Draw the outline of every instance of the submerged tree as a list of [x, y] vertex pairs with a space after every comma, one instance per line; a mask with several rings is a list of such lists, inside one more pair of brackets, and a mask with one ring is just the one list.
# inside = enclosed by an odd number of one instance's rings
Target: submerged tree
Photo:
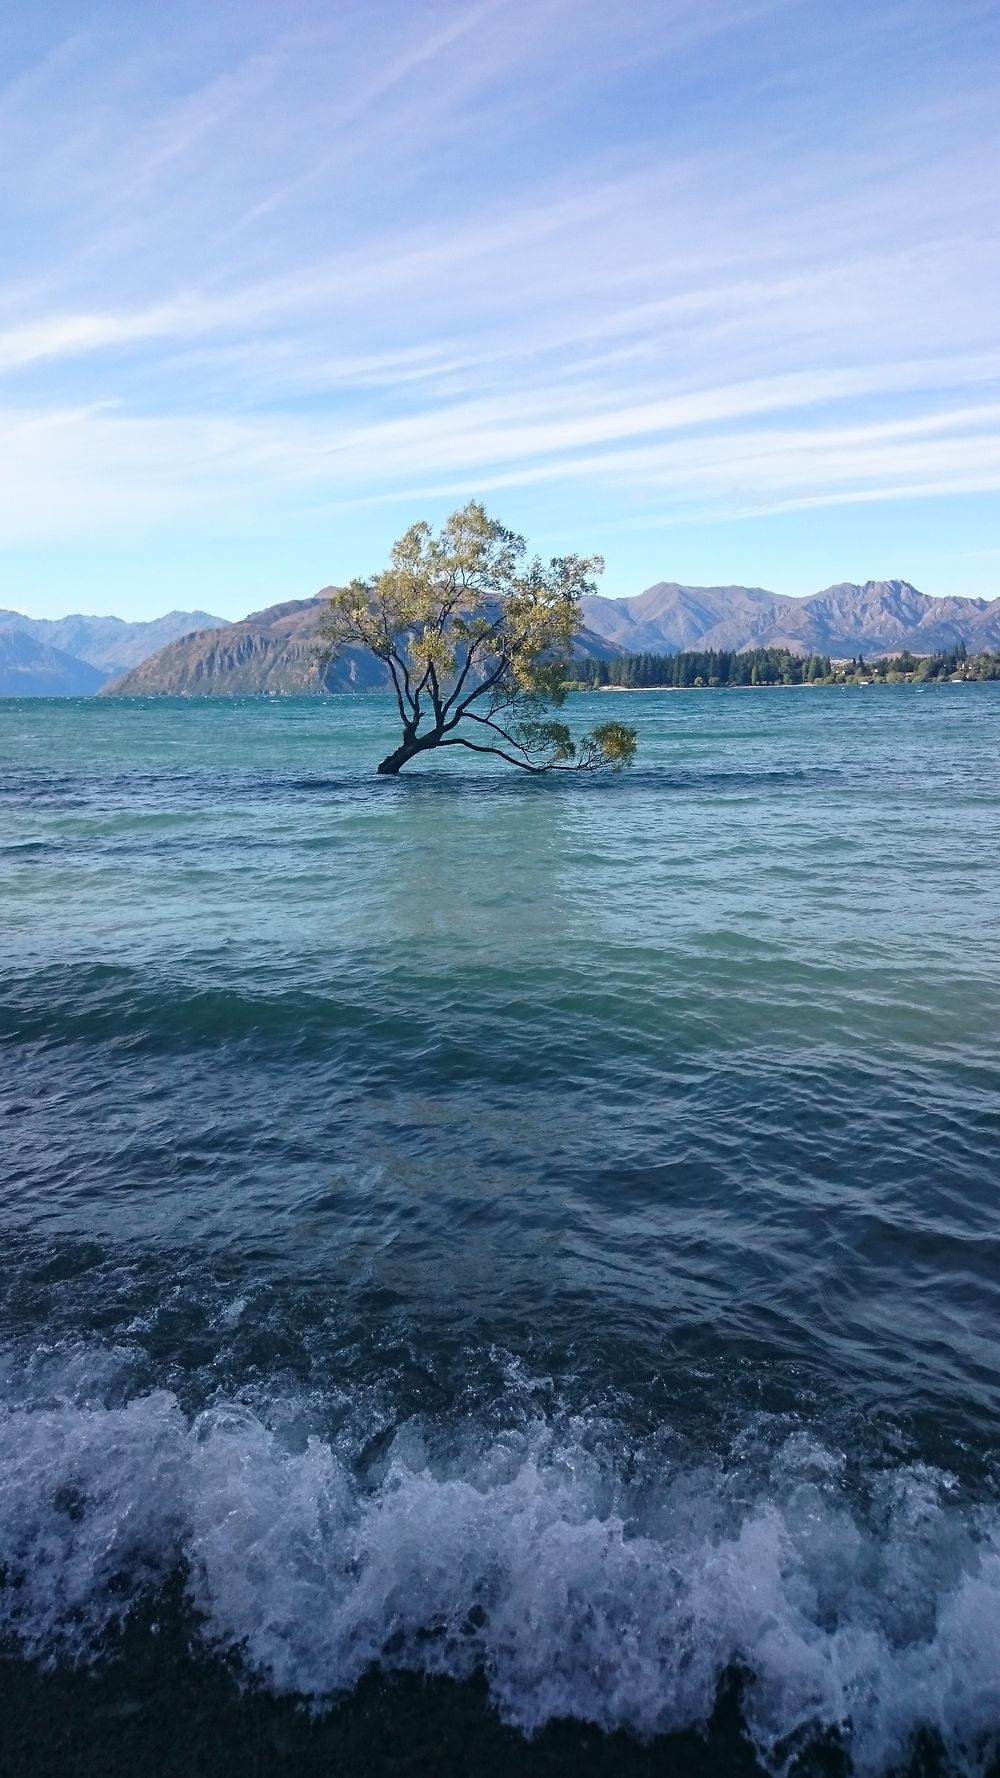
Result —
[[393, 547], [389, 568], [367, 581], [357, 580], [333, 598], [325, 638], [328, 658], [347, 647], [365, 648], [388, 668], [402, 725], [401, 744], [377, 766], [380, 774], [395, 774], [417, 754], [450, 745], [497, 756], [528, 771], [621, 769], [632, 762], [636, 746], [635, 730], [615, 721], [601, 723], [575, 742], [567, 725], [550, 714], [566, 700], [568, 666], [581, 622], [581, 596], [594, 590], [593, 575], [604, 569], [602, 559], [568, 556], [544, 563], [528, 558], [525, 540], [490, 518], [481, 504], [473, 502], [450, 518], [436, 537], [425, 522], [414, 525]]

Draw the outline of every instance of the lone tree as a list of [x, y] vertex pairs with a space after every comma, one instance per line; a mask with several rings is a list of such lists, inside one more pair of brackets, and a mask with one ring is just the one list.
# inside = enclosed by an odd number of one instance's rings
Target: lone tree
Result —
[[417, 755], [439, 747], [458, 747], [499, 757], [532, 773], [560, 770], [620, 770], [632, 762], [636, 746], [635, 730], [615, 721], [600, 724], [575, 743], [566, 724], [549, 715], [565, 701], [569, 660], [581, 622], [580, 597], [595, 588], [591, 576], [603, 570], [602, 559], [567, 556], [544, 563], [528, 556], [525, 540], [490, 518], [482, 505], [474, 501], [450, 518], [436, 537], [425, 522], [413, 525], [393, 547], [389, 568], [367, 581], [357, 580], [333, 597], [325, 637], [327, 659], [348, 647], [365, 648], [388, 668], [402, 726], [402, 742], [376, 768], [380, 774], [395, 774]]

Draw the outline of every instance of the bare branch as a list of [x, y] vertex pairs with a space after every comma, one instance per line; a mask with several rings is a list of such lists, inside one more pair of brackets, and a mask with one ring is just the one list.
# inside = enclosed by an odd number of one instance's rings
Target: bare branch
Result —
[[452, 737], [437, 744], [443, 747], [459, 746], [477, 753], [494, 755], [503, 759], [530, 772], [541, 774], [556, 768], [548, 763], [534, 763], [526, 759], [520, 759], [495, 746], [477, 744], [464, 737]]
[[401, 687], [396, 667], [391, 657], [387, 663], [392, 678], [399, 714], [405, 730], [409, 725], [406, 709], [404, 705]]

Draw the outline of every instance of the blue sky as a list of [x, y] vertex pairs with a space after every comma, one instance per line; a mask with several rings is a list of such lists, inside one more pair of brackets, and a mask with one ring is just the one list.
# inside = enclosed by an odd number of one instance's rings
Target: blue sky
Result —
[[47, 616], [82, 608], [141, 618], [178, 605], [233, 616], [380, 567], [392, 538], [417, 516], [436, 520], [475, 494], [547, 554], [576, 549], [606, 555], [605, 593], [632, 593], [658, 579], [743, 582], [803, 594], [836, 580], [902, 575], [930, 593], [1000, 594], [1000, 11], [993, 0], [625, 0], [271, 0], [39, 2], [7, 11], [0, 33], [0, 604]]

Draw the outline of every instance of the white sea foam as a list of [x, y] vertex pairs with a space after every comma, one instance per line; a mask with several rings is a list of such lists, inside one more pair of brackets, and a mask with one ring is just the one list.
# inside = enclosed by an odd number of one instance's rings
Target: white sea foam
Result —
[[352, 1686], [373, 1663], [462, 1677], [483, 1670], [500, 1714], [528, 1733], [560, 1715], [648, 1734], [706, 1723], [722, 1672], [734, 1665], [747, 1670], [746, 1724], [764, 1765], [781, 1772], [805, 1738], [828, 1731], [846, 1736], [859, 1773], [881, 1773], [901, 1760], [920, 1727], [940, 1733], [959, 1773], [984, 1772], [1000, 1728], [1000, 1510], [960, 1502], [948, 1476], [917, 1466], [871, 1476], [863, 1497], [847, 1492], [837, 1457], [803, 1435], [788, 1440], [767, 1484], [750, 1496], [719, 1468], [670, 1473], [632, 1502], [606, 1461], [590, 1455], [582, 1421], [556, 1432], [541, 1420], [492, 1442], [456, 1434], [449, 1458], [430, 1457], [419, 1428], [402, 1427], [375, 1474], [363, 1481], [321, 1438], [292, 1439], [241, 1404], [215, 1405], [191, 1422], [167, 1391], [109, 1406], [83, 1399], [77, 1381], [70, 1392], [8, 1404], [0, 1419], [0, 1624], [35, 1657], [96, 1658], [106, 1631], [139, 1596], [180, 1566], [210, 1642], [241, 1651], [246, 1664], [274, 1688], [322, 1700]]

